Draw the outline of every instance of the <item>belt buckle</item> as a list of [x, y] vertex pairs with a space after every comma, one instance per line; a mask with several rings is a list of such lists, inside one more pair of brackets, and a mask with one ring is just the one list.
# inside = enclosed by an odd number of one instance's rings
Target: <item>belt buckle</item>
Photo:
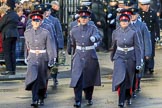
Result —
[[84, 51], [87, 49], [85, 47], [81, 47], [81, 50]]
[[37, 55], [41, 52], [37, 50], [35, 51], [36, 55]]
[[124, 52], [128, 52], [128, 48], [123, 48]]

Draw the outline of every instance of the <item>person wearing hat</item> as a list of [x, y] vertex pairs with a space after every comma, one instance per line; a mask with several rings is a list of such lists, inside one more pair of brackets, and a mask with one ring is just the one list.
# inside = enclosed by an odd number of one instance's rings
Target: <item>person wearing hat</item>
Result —
[[[70, 44], [72, 48], [73, 46], [74, 52], [72, 64], [71, 73], [71, 80], [70, 87], [74, 88], [75, 100], [75, 102], [74, 107], [79, 108], [81, 107], [82, 97], [82, 91], [84, 91], [86, 100], [88, 101], [88, 105], [93, 105], [92, 98], [94, 87], [95, 86], [99, 86], [101, 85], [100, 72], [99, 66], [98, 59], [95, 48], [94, 43], [98, 41], [100, 37], [97, 31], [97, 29], [94, 25], [88, 24], [90, 15], [91, 13], [83, 7], [78, 13], [79, 13], [80, 17], [80, 24], [72, 28], [72, 29], [70, 32]], [[92, 64], [90, 65], [87, 64]]]
[[140, 11], [139, 9], [139, 14], [141, 17], [143, 22], [145, 22], [151, 35], [152, 49], [152, 54], [149, 60], [146, 61], [145, 68], [145, 73], [149, 72], [149, 74], [153, 74], [154, 70], [154, 66], [155, 60], [154, 62], [155, 50], [155, 45], [158, 40], [160, 40], [160, 32], [159, 21], [158, 17], [156, 13], [153, 9], [150, 8], [150, 0], [139, 0], [139, 5]]
[[131, 96], [130, 91], [132, 87], [135, 70], [134, 70], [135, 68], [139, 70], [141, 67], [141, 57], [140, 44], [136, 33], [133, 29], [129, 27], [130, 23], [130, 19], [129, 15], [123, 14], [122, 13], [119, 17], [119, 21], [120, 26], [115, 30], [113, 31], [112, 38], [112, 46], [111, 59], [114, 63], [114, 67], [112, 84], [112, 90], [114, 91], [118, 91], [119, 96], [119, 100], [118, 106], [122, 108], [124, 107], [125, 100], [127, 100], [127, 104], [130, 105], [129, 100], [130, 102]]
[[125, 7], [123, 8], [127, 9], [135, 7], [137, 7], [137, 5], [138, 5], [136, 0], [124, 0], [124, 3]]
[[109, 3], [108, 8], [107, 6], [107, 11], [105, 16], [106, 22], [106, 28], [105, 33], [106, 31], [104, 38], [103, 36], [104, 49], [108, 51], [111, 46], [112, 36], [113, 29], [114, 31], [116, 27], [116, 21], [117, 13], [116, 9], [118, 8], [118, 1], [116, 0], [110, 0]]
[[[49, 4], [45, 4], [44, 6], [46, 11], [45, 12], [46, 15], [45, 18], [48, 19], [51, 24], [53, 24], [54, 30], [55, 28], [56, 36], [55, 34], [56, 38], [57, 47], [58, 57], [56, 59], [57, 64], [59, 61], [59, 53], [62, 53], [63, 52], [64, 44], [64, 37], [63, 36], [61, 24], [58, 18], [52, 16], [51, 13], [51, 5]], [[56, 86], [58, 85], [58, 81], [57, 76], [58, 72], [58, 68], [57, 68], [55, 73], [50, 76], [53, 78], [53, 85]]]
[[138, 18], [139, 18], [139, 14], [138, 13], [139, 9], [137, 8], [131, 8], [128, 10], [132, 11], [131, 20], [131, 28], [137, 31], [137, 34], [141, 45], [139, 46], [141, 46], [141, 50], [142, 54], [141, 55], [142, 65], [142, 69], [140, 71], [136, 70], [134, 82], [134, 84], [132, 88], [133, 93], [133, 97], [136, 97], [136, 91], [140, 91], [141, 90], [140, 83], [142, 77], [144, 73], [144, 67], [145, 61], [149, 59], [151, 57], [152, 49], [150, 32], [149, 32], [147, 27], [145, 23], [141, 22]]
[[51, 67], [54, 63], [54, 58], [58, 55], [55, 55], [53, 49], [54, 51], [53, 46], [51, 42], [51, 35], [49, 31], [41, 27], [40, 26], [43, 16], [40, 14], [34, 13], [30, 15], [30, 17], [32, 21], [32, 28], [26, 30], [24, 34], [26, 46], [28, 51], [28, 54], [26, 55], [27, 61], [27, 74], [25, 80], [25, 89], [29, 91], [32, 91], [32, 102], [31, 106], [36, 107], [38, 107], [38, 101], [40, 101], [40, 105], [44, 105], [42, 103], [44, 99], [44, 95], [46, 88], [46, 83], [48, 75], [47, 70], [48, 72], [48, 67]]
[[3, 75], [15, 75], [16, 67], [16, 54], [15, 56], [16, 48], [16, 41], [19, 36], [18, 30], [17, 27], [19, 21], [19, 17], [14, 10], [15, 4], [14, 0], [7, 0], [6, 2], [6, 6], [7, 10], [5, 15], [4, 15], [0, 21], [0, 32], [2, 32], [3, 43], [4, 55], [5, 62], [6, 66], [6, 71], [1, 73]]

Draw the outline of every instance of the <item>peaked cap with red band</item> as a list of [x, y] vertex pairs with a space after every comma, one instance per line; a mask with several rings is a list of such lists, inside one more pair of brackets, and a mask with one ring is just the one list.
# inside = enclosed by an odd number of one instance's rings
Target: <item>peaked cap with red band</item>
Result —
[[130, 21], [130, 19], [129, 15], [125, 14], [121, 14], [119, 17], [119, 20], [122, 21]]
[[31, 14], [30, 17], [32, 20], [42, 20], [43, 18], [44, 17], [40, 14], [34, 13], [35, 14]]

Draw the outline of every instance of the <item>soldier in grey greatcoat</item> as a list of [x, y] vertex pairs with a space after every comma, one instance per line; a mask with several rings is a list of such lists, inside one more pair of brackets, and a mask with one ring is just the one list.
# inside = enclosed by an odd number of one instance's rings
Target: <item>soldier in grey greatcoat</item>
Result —
[[[61, 24], [58, 18], [52, 16], [51, 14], [51, 10], [49, 9], [51, 9], [51, 5], [47, 4], [44, 5], [44, 6], [46, 9], [46, 19], [48, 19], [49, 20], [52, 25], [53, 23], [53, 26], [56, 32], [57, 47], [57, 50], [58, 54], [60, 50], [61, 51], [64, 47], [64, 37], [63, 36]], [[53, 74], [51, 74], [52, 79], [53, 78], [54, 85], [55, 87], [58, 83], [57, 76], [58, 72], [58, 68], [57, 68], [55, 73]], [[56, 59], [57, 64], [59, 60], [59, 54], [57, 58]]]
[[[151, 39], [150, 34], [147, 27], [145, 23], [141, 22], [138, 18], [139, 18], [138, 9], [136, 8], [131, 8], [127, 9], [120, 11], [124, 14], [130, 15], [131, 17], [131, 22], [130, 27], [137, 32], [137, 36], [138, 36], [140, 42], [141, 52], [141, 61], [143, 66], [141, 70], [140, 69], [140, 73], [138, 70], [136, 70], [134, 82], [132, 89], [134, 91], [133, 94], [134, 98], [136, 96], [135, 94], [135, 90], [138, 89], [136, 90], [140, 90], [140, 80], [143, 75], [144, 71], [144, 68], [145, 60], [147, 60], [151, 57], [152, 49]], [[136, 88], [136, 85], [138, 85], [138, 87]]]
[[114, 68], [113, 75], [112, 90], [114, 91], [118, 91], [119, 93], [119, 104], [117, 104], [121, 107], [124, 107], [124, 103], [126, 99], [127, 100], [127, 104], [130, 104], [131, 94], [130, 95], [130, 90], [132, 87], [135, 70], [135, 68], [138, 69], [142, 68], [141, 67], [141, 53], [139, 40], [137, 36], [136, 31], [132, 30], [133, 29], [129, 27], [130, 19], [130, 18], [128, 15], [124, 14], [123, 14], [119, 16], [120, 25], [114, 32], [113, 30], [112, 39], [112, 45], [113, 50], [111, 56], [111, 60], [114, 61]]
[[43, 105], [44, 96], [46, 87], [47, 75], [48, 66], [52, 66], [54, 62], [54, 58], [58, 55], [54, 55], [54, 53], [50, 37], [52, 37], [49, 35], [51, 35], [49, 31], [45, 29], [40, 27], [41, 19], [42, 21], [43, 17], [41, 14], [33, 14], [30, 16], [32, 20], [32, 26], [34, 26], [30, 29], [26, 30], [24, 34], [26, 46], [28, 51], [27, 60], [28, 64], [27, 65], [27, 73], [25, 81], [26, 88], [24, 89], [29, 90], [33, 91], [32, 92], [32, 102], [31, 106], [36, 107], [38, 106], [38, 102], [40, 99], [40, 104]]
[[94, 86], [101, 86], [100, 71], [98, 59], [95, 48], [94, 43], [98, 41], [99, 41], [100, 36], [98, 34], [96, 27], [92, 25], [88, 24], [90, 13], [87, 9], [83, 7], [81, 11], [80, 9], [79, 15], [80, 13], [80, 24], [72, 28], [72, 29], [70, 32], [71, 46], [76, 49], [74, 49], [74, 53], [72, 61], [72, 67], [71, 72], [72, 70], [71, 76], [71, 80], [70, 87], [74, 88], [75, 100], [74, 108], [75, 107], [81, 107], [82, 95], [82, 90], [84, 90], [85, 96], [85, 97], [88, 101], [88, 105], [92, 105], [93, 104], [92, 99], [92, 97]]
[[[140, 47], [141, 45], [141, 50], [142, 54], [141, 55], [142, 64], [143, 66], [140, 72], [139, 73], [136, 69], [137, 74], [136, 74], [134, 82], [133, 91], [138, 90], [136, 91], [140, 91], [141, 90], [140, 86], [140, 82], [142, 77], [144, 73], [144, 67], [145, 61], [149, 59], [151, 57], [152, 51], [152, 46], [150, 32], [149, 32], [147, 27], [145, 23], [141, 22], [138, 18], [139, 17], [138, 10], [137, 8], [132, 8], [128, 10], [132, 11], [131, 19], [131, 23], [132, 29], [136, 30], [141, 44]], [[135, 97], [136, 96], [135, 93], [136, 92], [134, 92], [133, 96]]]

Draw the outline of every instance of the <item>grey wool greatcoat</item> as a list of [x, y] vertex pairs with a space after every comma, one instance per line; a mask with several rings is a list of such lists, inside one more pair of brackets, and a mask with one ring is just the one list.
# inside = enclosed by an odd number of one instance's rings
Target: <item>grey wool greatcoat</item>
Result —
[[[112, 38], [112, 43], [114, 50], [112, 52], [111, 56], [111, 60], [114, 61], [113, 79], [112, 86], [112, 90], [115, 91], [117, 90], [119, 86], [124, 80], [127, 74], [127, 79], [128, 77], [126, 84], [126, 88], [128, 89], [132, 87], [135, 70], [136, 66], [141, 66], [141, 53], [140, 44], [136, 31], [135, 31], [131, 28], [128, 26], [127, 28], [123, 29], [119, 26], [116, 30], [113, 31]], [[130, 51], [126, 52], [122, 51], [117, 49], [117, 47], [124, 48], [134, 47], [134, 49]]]
[[[25, 81], [26, 89], [27, 90], [31, 90], [33, 82], [37, 79], [38, 81], [39, 79], [39, 89], [42, 89], [46, 87], [46, 81], [48, 76], [47, 73], [48, 67], [48, 63], [52, 64], [52, 60], [58, 55], [54, 55], [54, 52], [52, 46], [50, 37], [51, 34], [45, 29], [40, 27], [36, 30], [33, 29], [33, 28], [26, 30], [24, 34], [25, 38], [25, 41], [28, 52], [27, 59], [28, 62], [27, 67], [27, 73]], [[30, 50], [46, 50], [46, 53], [34, 54], [36, 53], [31, 53]]]
[[84, 25], [78, 25], [72, 28], [73, 29], [70, 32], [71, 47], [72, 45], [74, 48], [74, 54], [72, 60], [72, 67], [71, 72], [72, 70], [71, 77], [71, 82], [70, 87], [76, 87], [78, 81], [81, 75], [83, 75], [83, 88], [86, 88], [92, 86], [99, 86], [101, 85], [100, 72], [99, 64], [97, 54], [95, 49], [87, 50], [81, 50], [75, 49], [76, 46], [80, 46], [84, 47], [89, 46], [93, 46], [94, 44], [90, 39], [91, 36], [97, 37], [99, 38], [95, 40], [99, 40], [100, 37], [95, 26], [88, 24]]

